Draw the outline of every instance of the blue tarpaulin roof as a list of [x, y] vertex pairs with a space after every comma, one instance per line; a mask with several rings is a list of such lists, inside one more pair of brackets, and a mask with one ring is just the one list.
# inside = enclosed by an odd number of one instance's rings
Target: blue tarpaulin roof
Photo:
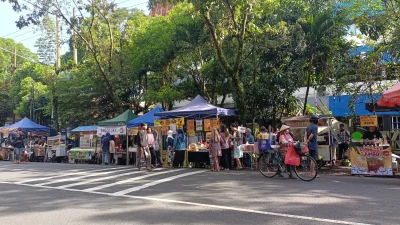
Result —
[[165, 111], [161, 108], [157, 106], [157, 107], [145, 114], [128, 122], [127, 124], [128, 128], [133, 127], [138, 127], [142, 124], [140, 123], [145, 123], [149, 126], [154, 126], [154, 121], [155, 117], [157, 119], [154, 114], [158, 112], [162, 112]]
[[80, 126], [70, 131], [75, 132], [84, 132], [93, 131], [97, 131], [97, 127], [99, 126], [96, 125], [92, 125], [94, 126]]
[[[353, 113], [350, 108], [349, 103], [350, 105], [351, 95], [344, 95], [340, 96], [329, 96], [329, 108], [332, 113], [333, 116], [351, 116], [354, 114]], [[361, 94], [356, 97], [354, 104], [357, 116], [362, 116], [373, 115], [373, 113], [367, 110], [366, 109], [365, 104], [368, 103], [372, 103], [372, 97], [368, 95], [363, 95]], [[395, 111], [391, 111], [389, 112], [376, 112], [377, 115], [396, 115], [400, 114], [400, 113]], [[379, 94], [372, 96], [374, 97], [376, 103], [376, 100], [380, 98], [380, 94], [378, 95]]]
[[3, 129], [16, 129], [22, 131], [29, 131], [46, 132], [50, 132], [50, 128], [46, 127], [47, 126], [40, 125], [36, 123], [25, 117], [25, 118], [20, 121], [16, 123], [2, 128]]
[[174, 110], [162, 112], [155, 113], [155, 116], [159, 116], [162, 118], [173, 118], [180, 117], [197, 118], [201, 118], [210, 117], [218, 115], [236, 115], [236, 114], [235, 110], [227, 109], [218, 107], [213, 105], [209, 103], [205, 100], [199, 95], [197, 95], [191, 102], [184, 106], [180, 108]]

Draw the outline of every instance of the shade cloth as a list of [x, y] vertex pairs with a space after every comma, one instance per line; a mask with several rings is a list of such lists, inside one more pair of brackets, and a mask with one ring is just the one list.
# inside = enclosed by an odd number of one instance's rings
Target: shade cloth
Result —
[[92, 125], [94, 126], [80, 126], [70, 131], [75, 132], [84, 132], [93, 131], [97, 131], [97, 127], [99, 126], [96, 125]]
[[18, 122], [14, 124], [7, 126], [1, 128], [1, 130], [6, 130], [10, 132], [15, 131], [27, 131], [46, 132], [50, 132], [50, 128], [47, 127], [36, 123], [25, 117], [25, 118]]
[[191, 102], [184, 106], [174, 110], [162, 112], [155, 113], [154, 115], [163, 118], [168, 118], [185, 117], [192, 118], [190, 117], [196, 118], [200, 118], [219, 115], [236, 115], [236, 112], [234, 110], [222, 108], [215, 106], [209, 103], [205, 100], [199, 95], [197, 95]]
[[396, 84], [383, 93], [379, 100], [378, 99], [377, 104], [378, 106], [391, 107], [400, 106], [400, 82]]
[[132, 120], [138, 117], [129, 109], [122, 114], [114, 118], [109, 120], [101, 121], [98, 124], [98, 126], [115, 126], [126, 125], [128, 121]]
[[149, 126], [154, 126], [154, 120], [159, 118], [154, 116], [154, 114], [158, 112], [162, 112], [165, 111], [161, 108], [157, 106], [157, 107], [153, 109], [147, 113], [132, 120], [127, 123], [128, 128], [134, 127], [138, 127], [142, 124], [140, 123], [145, 123]]

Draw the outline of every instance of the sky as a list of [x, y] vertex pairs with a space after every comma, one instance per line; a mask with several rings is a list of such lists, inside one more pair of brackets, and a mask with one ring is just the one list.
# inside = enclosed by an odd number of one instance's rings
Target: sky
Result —
[[[0, 37], [9, 38], [14, 39], [17, 43], [21, 43], [35, 53], [36, 53], [38, 48], [34, 47], [36, 40], [40, 37], [39, 33], [35, 30], [35, 25], [21, 29], [21, 30], [16, 27], [15, 21], [17, 21], [19, 17], [19, 14], [13, 11], [11, 4], [7, 2], [0, 2], [0, 21], [2, 21], [0, 27]], [[148, 13], [147, 4], [148, 0], [115, 0], [115, 2], [119, 7], [136, 8], [140, 9]], [[62, 53], [68, 52], [68, 48], [67, 44], [62, 44], [61, 49]], [[67, 36], [64, 33], [63, 36]]]

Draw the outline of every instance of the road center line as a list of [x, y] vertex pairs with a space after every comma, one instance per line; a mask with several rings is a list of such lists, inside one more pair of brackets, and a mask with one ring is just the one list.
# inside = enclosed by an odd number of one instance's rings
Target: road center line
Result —
[[102, 189], [117, 185], [127, 183], [134, 181], [140, 180], [145, 178], [159, 175], [169, 173], [180, 171], [182, 171], [182, 169], [178, 169], [174, 170], [170, 170], [161, 172], [153, 173], [142, 176], [140, 176], [124, 180], [119, 181], [114, 183], [111, 183], [95, 187], [83, 190], [83, 191], [91, 193], [91, 192]]
[[[68, 188], [71, 187], [76, 186], [83, 185], [99, 181], [108, 180], [106, 179], [111, 179], [123, 176], [131, 175], [134, 174], [141, 173], [141, 171], [133, 171], [135, 172], [131, 172], [119, 174], [112, 176], [103, 177], [90, 180], [88, 180], [76, 183], [69, 184], [57, 187], [60, 189]], [[161, 168], [156, 168], [158, 169], [153, 169], [156, 171], [161, 170]]]
[[[17, 182], [14, 184], [21, 184], [38, 181], [46, 180], [63, 177], [74, 175], [84, 174], [94, 172], [98, 172], [108, 170], [112, 170], [117, 169], [120, 167], [116, 167], [112, 168], [108, 168], [96, 170], [88, 171], [75, 170], [71, 170], [72, 173], [62, 174], [54, 176], [49, 177], [45, 177], [29, 180]], [[72, 171], [76, 171], [76, 172], [72, 172]], [[79, 171], [81, 171], [82, 172], [77, 172]]]
[[154, 181], [143, 185], [131, 188], [114, 193], [111, 195], [118, 196], [124, 195], [126, 194], [137, 191], [141, 190], [148, 187], [155, 186], [155, 185], [171, 181], [179, 178], [188, 176], [201, 173], [206, 172], [205, 170], [201, 170], [199, 171], [191, 172], [169, 177], [159, 180]]
[[[225, 210], [235, 211], [249, 213], [264, 215], [297, 219], [312, 221], [331, 223], [335, 224], [356, 225], [374, 225], [372, 224], [362, 223], [346, 221], [339, 220], [327, 219], [315, 217], [302, 216], [289, 214], [279, 213], [264, 211], [231, 207], [216, 205], [207, 204], [183, 201], [167, 199], [162, 199], [150, 197], [136, 196], [126, 195], [116, 196], [111, 193], [107, 193], [90, 191], [64, 188], [60, 190], [75, 192], [81, 192], [93, 194], [117, 197], [146, 200], [160, 202], [164, 202], [168, 203], [185, 205], [201, 207], [206, 208], [212, 208], [216, 209]], [[55, 187], [43, 186], [39, 188], [42, 188], [56, 190], [60, 188]], [[28, 184], [18, 184], [18, 185], [38, 188], [38, 187]], [[0, 182], [0, 183], [14, 185], [17, 183], [4, 182]]]
[[118, 170], [114, 170], [103, 172], [97, 173], [97, 172], [82, 176], [77, 176], [69, 178], [57, 180], [52, 181], [43, 183], [36, 184], [33, 186], [45, 186], [51, 184], [57, 183], [70, 181], [77, 180], [83, 178], [98, 176], [105, 175], [113, 173], [120, 172], [127, 170], [134, 170], [134, 168], [130, 167], [126, 168], [125, 168]]

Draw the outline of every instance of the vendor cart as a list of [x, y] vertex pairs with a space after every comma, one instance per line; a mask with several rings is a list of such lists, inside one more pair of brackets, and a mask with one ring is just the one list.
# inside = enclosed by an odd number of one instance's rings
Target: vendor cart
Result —
[[[338, 129], [339, 123], [334, 117], [327, 115], [321, 115], [319, 120], [318, 127], [318, 146], [319, 160], [317, 161], [319, 168], [324, 166], [328, 163], [333, 163], [336, 159], [336, 143], [338, 139], [335, 130]], [[307, 126], [310, 124], [308, 116], [302, 116], [296, 117], [285, 118], [281, 121], [291, 127], [291, 130], [294, 135], [294, 139], [298, 141], [303, 141], [305, 136]]]
[[50, 137], [47, 139], [48, 147], [46, 153], [47, 159], [54, 163], [55, 162], [61, 163], [62, 162], [66, 162], [68, 161], [66, 151], [67, 146], [66, 143], [66, 136], [64, 135], [59, 135], [57, 136]]

